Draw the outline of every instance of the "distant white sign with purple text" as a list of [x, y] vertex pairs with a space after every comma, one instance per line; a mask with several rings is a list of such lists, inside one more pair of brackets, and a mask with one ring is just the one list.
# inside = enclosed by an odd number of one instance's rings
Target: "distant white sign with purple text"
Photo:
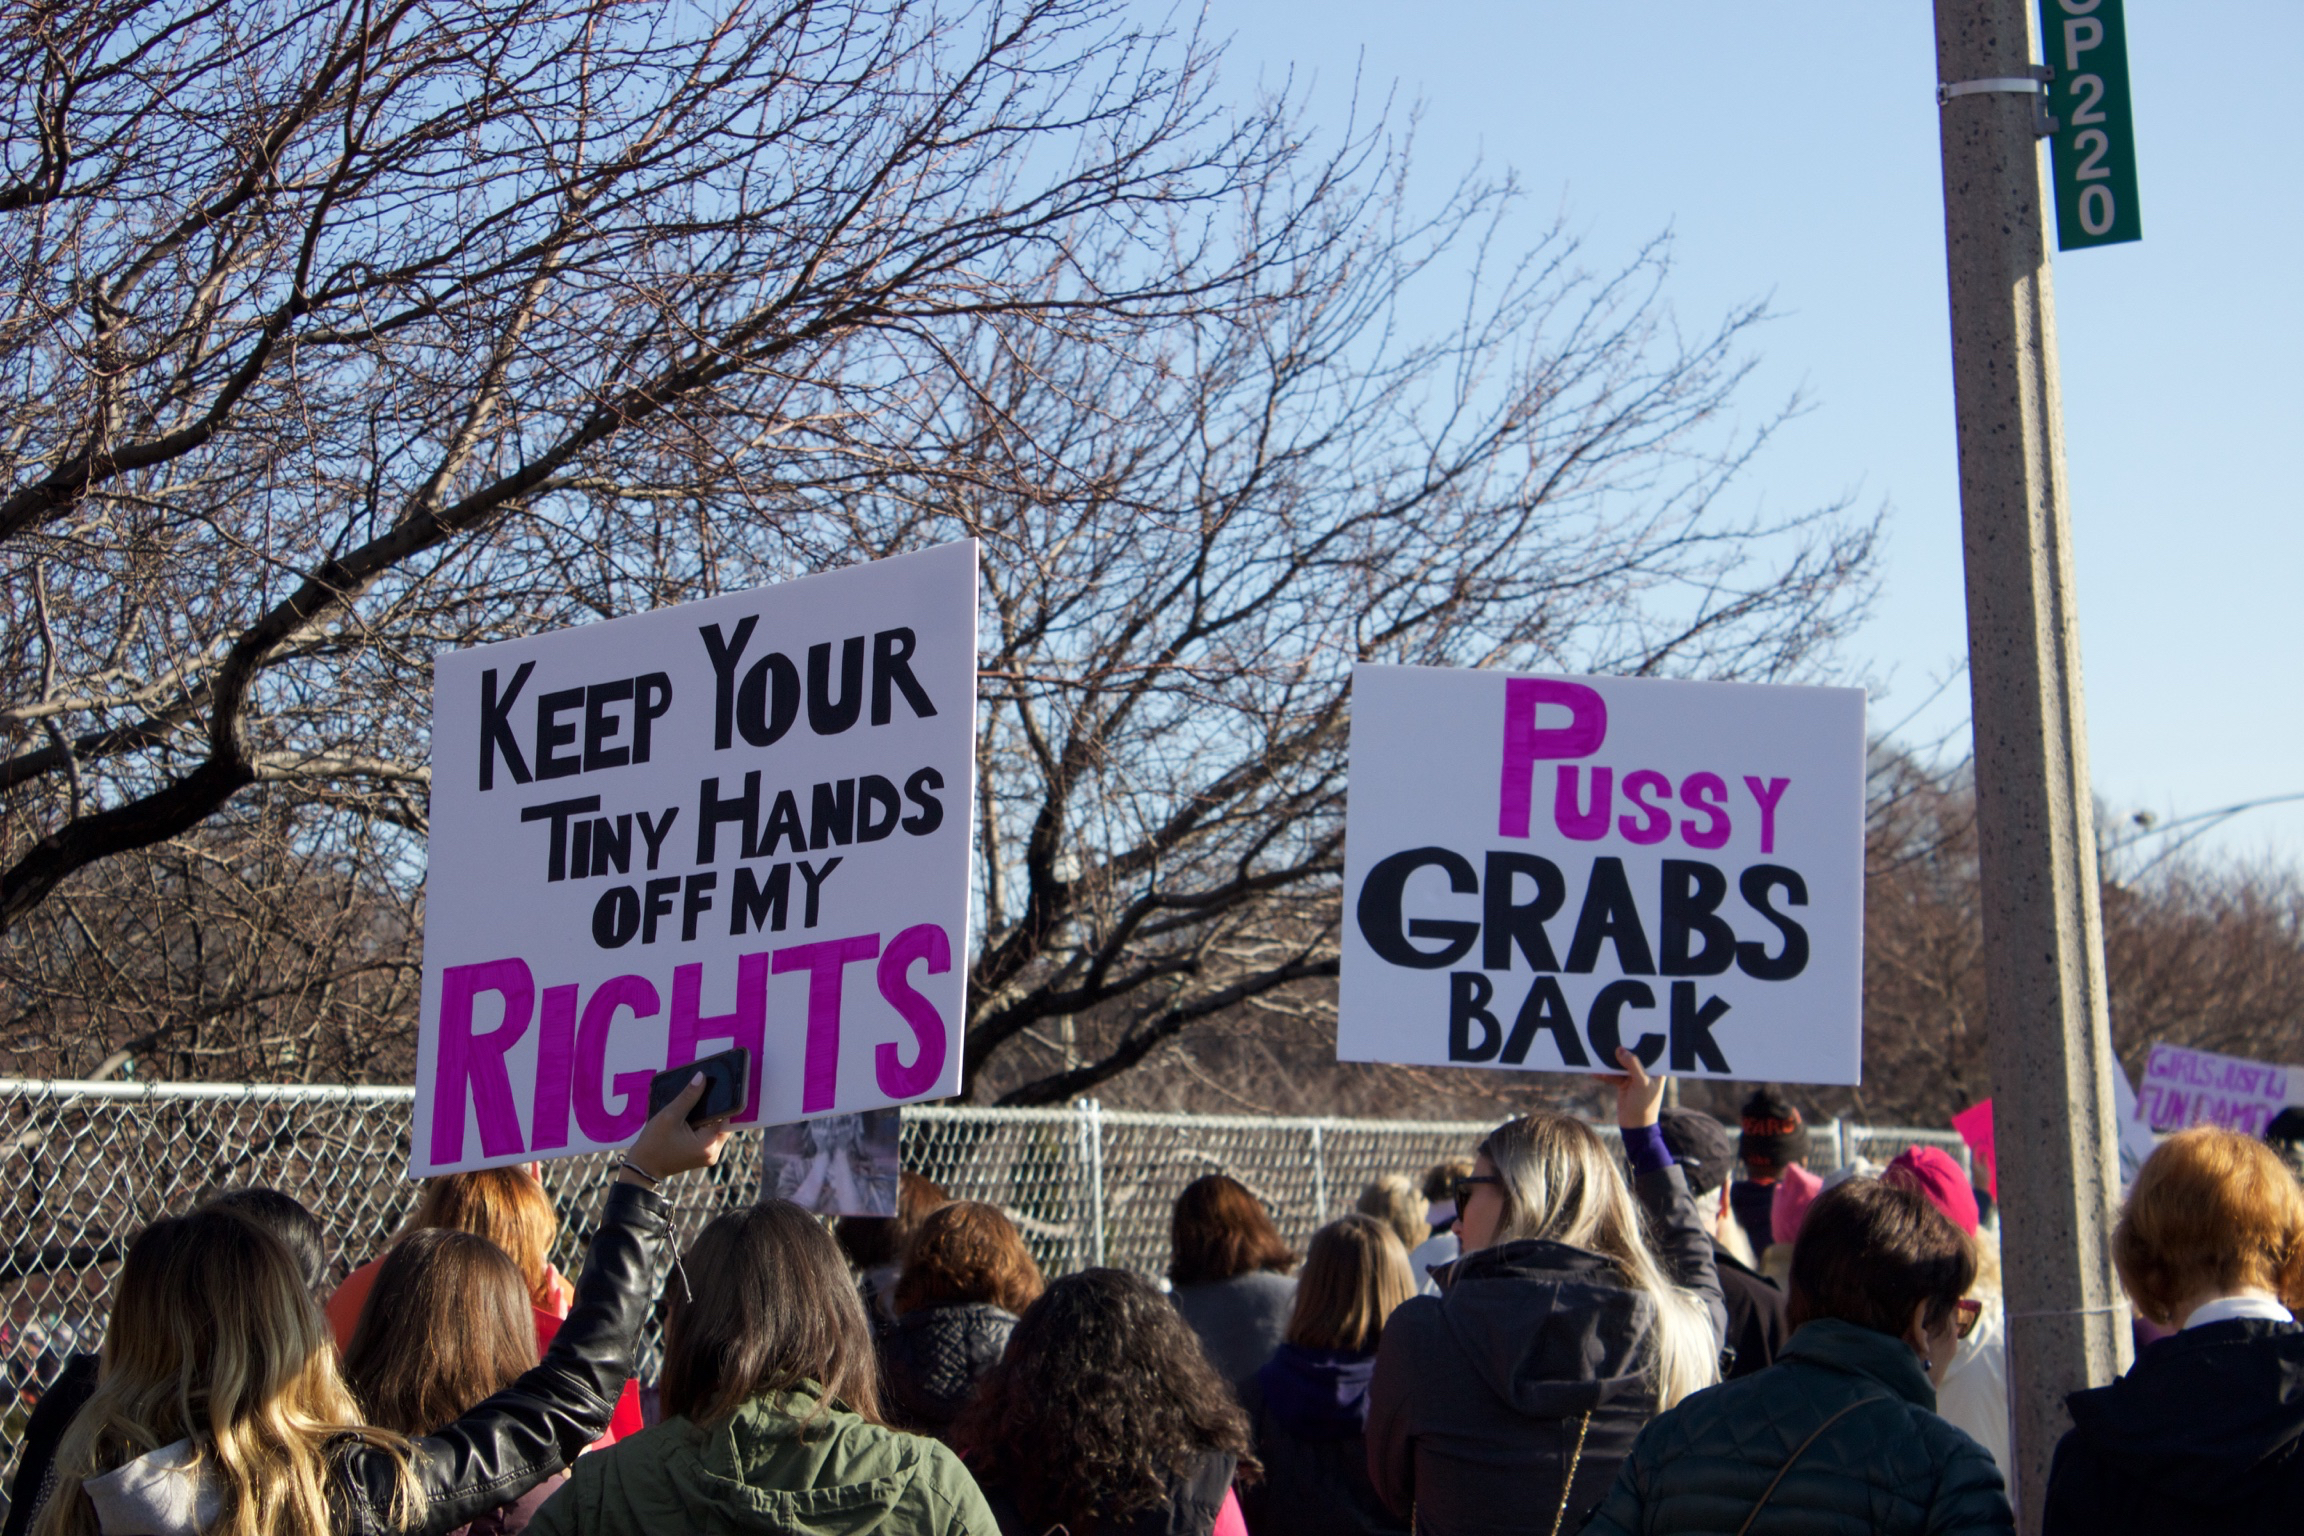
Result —
[[2136, 1119], [2155, 1131], [2166, 1132], [2204, 1123], [2235, 1129], [2250, 1136], [2261, 1136], [2272, 1117], [2304, 1095], [2304, 1071], [2276, 1064], [2222, 1055], [2166, 1043], [2155, 1044], [2147, 1059], [2143, 1081], [2136, 1094]]
[[1534, 1070], [1613, 1071], [1616, 1046], [1627, 1045], [1651, 1068], [1679, 1075], [1820, 1084], [1860, 1082], [1865, 698], [1860, 689], [1583, 677], [1527, 677], [1492, 671], [1365, 665], [1354, 672], [1338, 1057], [1347, 1060]]
[[751, 1053], [741, 1124], [781, 1123], [951, 1095], [959, 1084], [968, 918], [975, 705], [976, 545], [959, 542], [766, 588], [441, 656], [436, 665], [425, 960], [410, 1171], [415, 1176], [581, 1153], [626, 1142], [645, 1120], [650, 1075], [738, 1045]]

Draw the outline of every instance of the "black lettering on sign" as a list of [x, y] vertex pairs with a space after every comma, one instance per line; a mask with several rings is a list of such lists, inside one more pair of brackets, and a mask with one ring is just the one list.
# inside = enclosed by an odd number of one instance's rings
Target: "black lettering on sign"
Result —
[[1559, 983], [1552, 974], [1537, 975], [1517, 1014], [1501, 1058], [1505, 1064], [1517, 1066], [1525, 1062], [1536, 1032], [1550, 1032], [1562, 1065], [1582, 1068], [1591, 1064], [1579, 1037], [1576, 1020]]
[[726, 751], [732, 744], [737, 667], [757, 625], [757, 615], [748, 615], [738, 622], [731, 637], [725, 639], [718, 624], [701, 626], [699, 632], [707, 649], [716, 677], [714, 748]]
[[820, 736], [841, 734], [853, 726], [861, 715], [864, 697], [865, 636], [858, 635], [841, 641], [841, 685], [837, 696], [831, 690], [830, 678], [832, 645], [828, 642], [812, 645], [808, 652], [807, 707], [811, 731]]
[[[1565, 882], [1559, 867], [1550, 860], [1534, 855], [1509, 851], [1491, 851], [1486, 855], [1483, 900], [1483, 967], [1490, 970], [1510, 970], [1514, 945], [1536, 972], [1555, 972], [1560, 968], [1543, 924], [1558, 913], [1565, 900]], [[1533, 881], [1533, 895], [1524, 903], [1514, 901], [1516, 880], [1522, 875]]]
[[510, 682], [499, 696], [496, 669], [486, 669], [482, 675], [481, 704], [481, 756], [479, 768], [479, 789], [484, 792], [493, 789], [496, 758], [500, 754], [515, 783], [528, 784], [532, 777], [510, 724], [509, 711], [535, 668], [533, 661], [521, 663]]
[[[1448, 1056], [1451, 1061], [1478, 1062], [1494, 1059], [1503, 1043], [1503, 1032], [1499, 1020], [1486, 1008], [1494, 994], [1493, 984], [1484, 973], [1477, 971], [1460, 971], [1450, 973], [1450, 995]], [[1476, 1044], [1471, 1032], [1476, 1024], [1481, 1032]]]
[[1671, 1071], [1687, 1073], [1699, 1067], [1720, 1074], [1730, 1073], [1730, 1065], [1711, 1034], [1712, 1027], [1731, 1010], [1728, 1002], [1714, 995], [1698, 1007], [1696, 983], [1689, 980], [1672, 983], [1670, 999], [1670, 1033]]
[[1748, 941], [1737, 946], [1738, 967], [1757, 980], [1780, 981], [1795, 978], [1805, 969], [1809, 954], [1809, 939], [1803, 927], [1771, 903], [1772, 893], [1781, 888], [1788, 906], [1805, 906], [1809, 902], [1805, 882], [1797, 872], [1781, 865], [1759, 864], [1744, 870], [1739, 881], [1739, 892], [1750, 907], [1777, 928], [1783, 940], [1783, 949], [1771, 958], [1765, 943]]
[[891, 690], [899, 691], [917, 717], [928, 718], [937, 713], [927, 694], [915, 678], [908, 663], [917, 643], [914, 631], [907, 626], [878, 632], [873, 638], [873, 662], [871, 724], [878, 726], [890, 723], [892, 716]]
[[541, 694], [536, 702], [535, 751], [535, 774], [540, 779], [552, 779], [580, 774], [584, 767], [579, 753], [559, 754], [558, 748], [576, 744], [579, 725], [578, 720], [560, 721], [561, 715], [582, 709], [586, 692], [583, 686]]
[[[1615, 945], [1618, 971], [1628, 975], [1655, 975], [1650, 946], [1620, 857], [1608, 856], [1595, 859], [1572, 939], [1565, 970], [1574, 973], [1590, 973], [1596, 968], [1600, 946], [1603, 942]], [[1602, 1062], [1613, 1061], [1611, 1052], [1601, 1051]]]
[[769, 868], [764, 886], [749, 866], [739, 866], [735, 873], [731, 910], [730, 936], [743, 936], [747, 923], [759, 931], [781, 932], [786, 928], [791, 864], [780, 862]]
[[[1421, 969], [1442, 969], [1465, 957], [1479, 937], [1478, 922], [1418, 918], [1403, 924], [1403, 899], [1406, 882], [1419, 869], [1432, 866], [1446, 872], [1452, 893], [1477, 894], [1478, 878], [1470, 862], [1458, 853], [1437, 846], [1397, 852], [1379, 861], [1365, 879], [1356, 904], [1356, 920], [1368, 945], [1389, 964]], [[1423, 950], [1408, 942], [1409, 937], [1442, 940], [1441, 949]]]
[[924, 767], [910, 776], [905, 785], [906, 796], [920, 809], [903, 820], [902, 825], [906, 833], [916, 836], [925, 836], [935, 831], [943, 819], [943, 808], [932, 792], [942, 790], [945, 781], [934, 767]]
[[1736, 960], [1737, 941], [1732, 927], [1716, 913], [1729, 888], [1726, 875], [1714, 866], [1700, 861], [1665, 859], [1661, 869], [1662, 898], [1659, 931], [1660, 969], [1664, 976], [1704, 976], [1724, 973]]
[[[1616, 1052], [1622, 1045], [1620, 1019], [1624, 1008], [1653, 1009], [1656, 1001], [1652, 990], [1644, 981], [1618, 980], [1602, 988], [1591, 1005], [1587, 1020], [1587, 1036], [1597, 1061], [1614, 1065]], [[1664, 1052], [1667, 1042], [1665, 1035], [1646, 1033], [1631, 1048], [1643, 1066], [1652, 1066]]]

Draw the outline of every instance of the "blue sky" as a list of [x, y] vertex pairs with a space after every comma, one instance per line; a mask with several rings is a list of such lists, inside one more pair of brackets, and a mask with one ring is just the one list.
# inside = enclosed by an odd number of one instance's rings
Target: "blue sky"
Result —
[[[1225, 85], [1243, 94], [1294, 69], [1318, 120], [1341, 117], [1357, 72], [1365, 94], [1421, 101], [1420, 180], [1437, 192], [1477, 157], [1520, 174], [1531, 232], [1565, 212], [1597, 267], [1619, 262], [1660, 229], [1675, 232], [1674, 308], [1693, 326], [1760, 295], [1777, 309], [1747, 401], [1756, 417], [1799, 388], [1814, 404], [1755, 464], [1743, 494], [1789, 510], [1854, 491], [1861, 506], [1890, 508], [1884, 592], [1843, 660], [1852, 679], [1887, 685], [1872, 718], [1921, 739], [1961, 729], [1968, 706], [1964, 680], [1927, 702], [1965, 652], [1930, 5], [1924, 0], [1722, 5], [1476, 0], [1419, 5], [1343, 0], [1210, 0], [1208, 29], [1229, 40]], [[2285, 166], [2304, 134], [2286, 80], [2304, 68], [2304, 5], [2292, 0], [2129, 0], [2128, 15], [2144, 241], [2058, 257], [2055, 278], [2092, 765], [2097, 794], [2116, 817], [2146, 808], [2163, 818], [2304, 789], [2304, 719], [2294, 634], [2304, 537], [2292, 448], [2304, 435], [2304, 213]], [[2239, 816], [2200, 846], [2304, 864], [2304, 802]]]

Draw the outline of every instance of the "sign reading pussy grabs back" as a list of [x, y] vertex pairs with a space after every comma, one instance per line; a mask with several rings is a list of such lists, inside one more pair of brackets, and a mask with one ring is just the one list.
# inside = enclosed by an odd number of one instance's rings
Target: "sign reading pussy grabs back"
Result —
[[1864, 740], [1863, 690], [1612, 678], [1522, 677], [1491, 671], [1363, 665], [1354, 672], [1338, 1055], [1341, 1060], [1611, 1072], [1619, 1043], [1655, 1069], [1681, 1075], [1828, 1084], [1860, 1081]]
[[416, 1176], [588, 1152], [628, 1141], [644, 1122], [651, 1074], [738, 1045], [753, 1064], [739, 1124], [775, 1123], [955, 1094], [959, 1084], [969, 901], [975, 700], [976, 546], [960, 542], [767, 588], [441, 656], [436, 665], [425, 965], [410, 1172]]

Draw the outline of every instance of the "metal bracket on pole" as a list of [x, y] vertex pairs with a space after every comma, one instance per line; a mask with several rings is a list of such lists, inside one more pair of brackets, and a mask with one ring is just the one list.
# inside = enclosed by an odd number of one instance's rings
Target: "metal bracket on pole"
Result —
[[2048, 88], [2054, 77], [2053, 66], [2036, 64], [2025, 75], [1983, 78], [1957, 82], [1940, 82], [1937, 88], [1937, 98], [1940, 109], [1955, 98], [1978, 94], [2014, 94], [2029, 95], [2036, 98], [2035, 137], [2047, 137], [2057, 132], [2060, 124], [2047, 110]]

